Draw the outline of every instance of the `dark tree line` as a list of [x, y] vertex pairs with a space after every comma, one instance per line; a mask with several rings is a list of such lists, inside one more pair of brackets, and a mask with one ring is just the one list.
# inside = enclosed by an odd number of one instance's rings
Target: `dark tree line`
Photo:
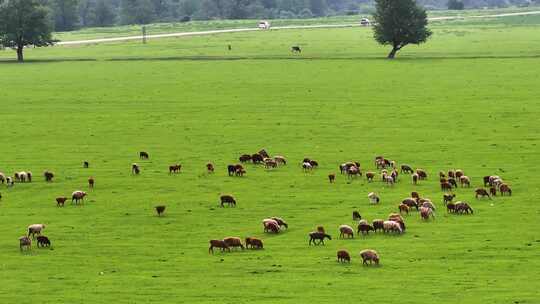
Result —
[[[372, 14], [375, 10], [374, 0], [36, 0], [41, 4], [50, 9], [52, 22], [56, 31], [67, 31], [84, 27], [101, 27], [119, 24], [144, 24], [156, 22], [178, 22], [194, 20], [227, 19], [267, 19], [290, 18], [307, 18], [334, 15], [359, 14]], [[509, 5], [528, 5], [532, 3], [538, 3], [540, 0], [417, 0], [418, 4], [428, 9], [446, 8], [455, 9], [487, 7], [503, 7]]]

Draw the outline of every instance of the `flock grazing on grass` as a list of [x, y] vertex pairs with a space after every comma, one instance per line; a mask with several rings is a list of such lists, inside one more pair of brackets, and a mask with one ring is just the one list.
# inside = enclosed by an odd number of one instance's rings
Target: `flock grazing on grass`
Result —
[[[369, 235], [369, 233], [402, 234], [407, 230], [403, 216], [415, 211], [419, 213], [421, 219], [426, 221], [435, 219], [436, 206], [431, 199], [420, 196], [418, 192], [413, 191], [409, 197], [403, 199], [398, 205], [395, 213], [391, 213], [386, 220], [382, 219], [375, 219], [370, 222], [362, 217], [359, 211], [353, 211], [352, 218], [357, 224], [356, 229], [348, 224], [343, 224], [338, 227], [341, 239], [355, 237], [355, 230], [357, 235]], [[387, 159], [382, 156], [376, 156], [374, 162], [375, 168], [380, 172], [368, 171], [364, 172], [359, 162], [351, 161], [340, 164], [338, 168], [341, 175], [346, 175], [347, 179], [352, 180], [365, 176], [368, 183], [374, 182], [378, 175], [381, 182], [391, 188], [400, 181], [399, 175], [410, 175], [411, 184], [416, 185], [429, 178], [426, 171], [420, 168], [414, 169], [409, 165], [403, 164], [398, 168], [396, 161]], [[464, 201], [453, 202], [456, 196], [452, 191], [457, 188], [471, 188], [472, 179], [461, 170], [439, 171], [440, 189], [443, 193], [442, 200], [447, 212], [451, 214], [474, 214], [473, 210], [469, 203]], [[247, 173], [244, 164], [251, 163], [257, 165], [263, 165], [266, 169], [271, 170], [288, 164], [288, 160], [284, 156], [278, 155], [271, 157], [264, 149], [254, 154], [243, 154], [238, 159], [239, 163], [227, 165], [227, 174], [232, 177], [244, 177]], [[210, 240], [209, 253], [214, 253], [214, 248], [229, 252], [233, 249], [264, 249], [263, 241], [255, 237], [248, 237], [243, 240], [238, 237], [227, 237], [221, 240]], [[504, 182], [500, 176], [493, 175], [483, 177], [483, 187], [475, 188], [474, 192], [476, 199], [486, 198], [490, 199], [498, 193], [502, 196], [512, 195], [512, 190], [508, 184]], [[46, 226], [42, 224], [33, 224], [27, 227], [28, 234], [19, 238], [21, 251], [31, 250], [32, 241], [37, 240], [37, 247], [51, 247], [51, 242], [48, 237], [41, 235]], [[0, 172], [0, 183], [12, 188], [16, 183], [32, 183], [33, 174], [29, 171], [19, 171], [14, 173], [12, 177]], [[262, 220], [263, 232], [277, 234], [288, 228], [288, 223], [280, 217], [271, 217]], [[308, 233], [309, 240], [307, 245], [324, 245], [326, 240], [332, 240], [331, 234], [327, 234], [323, 226], [318, 226], [315, 231]], [[360, 250], [360, 256], [364, 265], [375, 263], [379, 265], [379, 254], [371, 249]], [[301, 163], [302, 170], [307, 173], [317, 169], [320, 165], [316, 160], [309, 158], [304, 158]], [[236, 207], [237, 201], [232, 194], [221, 194], [220, 199], [220, 206]], [[71, 203], [77, 205], [82, 204], [88, 192], [77, 190], [72, 192]], [[338, 262], [351, 262], [351, 255], [345, 250], [338, 250], [337, 255]], [[381, 197], [375, 192], [370, 192], [367, 197], [370, 204], [376, 205], [381, 202]], [[169, 174], [177, 174], [182, 172], [182, 164], [171, 164], [169, 168]], [[55, 174], [48, 170], [43, 173], [44, 180], [49, 183], [53, 181]], [[131, 174], [136, 175], [141, 174], [141, 166], [134, 162], [131, 167]], [[55, 198], [57, 207], [63, 207], [68, 198], [63, 196]], [[159, 217], [164, 215], [167, 206], [159, 205], [154, 208]], [[205, 171], [209, 174], [213, 174], [215, 170], [214, 164], [207, 162]], [[333, 172], [328, 175], [328, 179], [331, 184], [336, 182], [337, 174]], [[95, 185], [95, 177], [88, 177], [88, 186], [91, 190]], [[138, 157], [142, 160], [148, 160], [150, 155], [146, 152], [140, 152]], [[89, 168], [89, 161], [83, 161], [83, 168]]]

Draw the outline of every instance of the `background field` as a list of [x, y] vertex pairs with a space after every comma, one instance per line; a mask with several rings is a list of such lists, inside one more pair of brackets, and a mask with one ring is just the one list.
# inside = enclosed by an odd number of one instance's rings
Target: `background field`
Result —
[[[540, 40], [537, 16], [483, 22], [456, 22], [434, 25], [435, 36], [425, 47], [407, 47], [396, 61], [382, 60], [388, 49], [375, 45], [367, 28], [264, 32], [158, 40], [143, 46], [135, 42], [27, 50], [28, 64], [12, 64], [13, 51], [1, 52], [1, 137], [0, 171], [10, 174], [17, 170], [31, 170], [36, 176], [35, 182], [8, 189], [0, 185], [0, 303], [306, 303], [310, 302], [491, 303], [538, 303], [540, 258], [539, 189], [536, 173], [539, 152]], [[352, 224], [351, 212], [358, 209], [366, 219], [385, 218], [413, 189], [437, 202], [436, 221], [422, 222], [416, 212], [406, 218], [408, 230], [403, 236], [372, 235], [351, 240], [337, 240], [339, 224]], [[515, 195], [511, 197], [475, 201], [472, 189], [457, 189], [457, 199], [469, 201], [476, 210], [473, 216], [448, 216], [443, 210], [436, 172], [461, 167], [478, 187], [483, 175], [498, 174], [511, 184]], [[428, 170], [431, 179], [413, 188], [407, 175], [393, 188], [338, 176], [337, 184], [329, 185], [325, 176], [346, 160], [359, 160], [365, 169], [373, 169], [373, 156], [381, 155]], [[246, 178], [228, 178], [224, 168], [240, 155], [265, 147], [272, 154], [286, 155], [291, 163], [272, 172], [250, 165]], [[266, 250], [208, 254], [208, 239], [252, 235], [264, 238]], [[34, 250], [29, 254], [20, 254], [17, 239], [31, 223], [45, 223], [54, 250]], [[89, 175], [96, 177], [96, 188], [90, 191], [85, 206], [56, 208], [54, 198], [83, 188]], [[290, 229], [279, 235], [263, 235], [261, 220], [274, 214], [288, 220]], [[334, 238], [326, 246], [308, 247], [306, 235], [318, 225], [324, 225]], [[381, 267], [361, 267], [358, 252], [366, 247], [380, 251]], [[238, 208], [217, 208], [219, 193], [232, 193], [238, 198]], [[305, 155], [322, 163], [317, 171], [304, 175], [298, 164]], [[141, 149], [150, 152], [150, 161], [141, 161], [142, 175], [134, 177], [129, 172]], [[335, 252], [344, 247], [354, 255], [350, 266], [335, 263]], [[185, 172], [174, 177], [165, 173], [169, 163], [182, 162]], [[383, 199], [379, 206], [369, 206], [366, 196], [369, 191], [378, 191]], [[54, 183], [46, 184], [40, 175], [46, 168], [58, 174]], [[168, 205], [166, 217], [155, 217], [152, 207], [160, 203]], [[211, 177], [203, 173], [206, 161], [215, 162], [218, 171]], [[297, 43], [306, 51], [301, 55], [290, 55], [287, 49]], [[90, 160], [91, 169], [82, 169], [82, 160]], [[226, 51], [227, 43], [233, 44], [233, 52]]]

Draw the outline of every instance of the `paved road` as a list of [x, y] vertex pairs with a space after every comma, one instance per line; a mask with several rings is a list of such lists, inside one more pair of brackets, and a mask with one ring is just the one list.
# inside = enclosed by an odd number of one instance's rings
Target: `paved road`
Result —
[[[174, 37], [195, 36], [210, 35], [226, 33], [251, 32], [252, 31], [262, 31], [255, 27], [253, 28], [241, 28], [235, 29], [215, 30], [192, 32], [186, 32], [162, 34], [147, 35], [146, 39], [165, 38]], [[514, 16], [535, 15], [540, 13], [540, 11], [531, 11], [529, 12], [508, 13], [489, 15], [465, 16], [447, 16], [428, 18], [431, 21], [438, 21], [462, 19], [477, 18], [492, 18]], [[85, 40], [69, 41], [60, 42], [55, 45], [78, 45], [102, 43], [136, 40], [142, 40], [142, 35], [136, 36], [106, 38]], [[331, 24], [329, 25], [318, 25], [290, 26], [272, 27], [271, 30], [302, 29], [329, 28], [337, 28], [354, 27], [361, 26], [358, 24]]]

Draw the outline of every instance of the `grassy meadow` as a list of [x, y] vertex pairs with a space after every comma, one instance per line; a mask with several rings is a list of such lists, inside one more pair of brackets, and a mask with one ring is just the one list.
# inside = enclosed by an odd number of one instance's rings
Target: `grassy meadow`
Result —
[[[383, 59], [389, 50], [374, 43], [368, 28], [271, 31], [173, 39], [153, 40], [145, 45], [134, 42], [25, 50], [28, 63], [15, 64], [13, 51], [0, 51], [1, 131], [0, 171], [12, 175], [14, 171], [32, 170], [35, 181], [10, 188], [0, 184], [0, 303], [350, 303], [354, 302], [447, 303], [539, 303], [540, 235], [540, 188], [536, 174], [540, 140], [539, 105], [540, 53], [539, 16], [528, 17], [433, 23], [434, 36], [425, 46], [407, 46], [393, 62]], [[367, 219], [386, 218], [413, 189], [437, 204], [436, 219], [426, 222], [415, 212], [406, 217], [407, 233], [398, 236], [378, 234], [341, 241], [337, 229], [340, 224], [354, 225], [350, 214], [356, 209]], [[344, 161], [357, 160], [365, 170], [374, 170], [373, 157], [379, 155], [429, 171], [429, 179], [413, 187], [407, 174], [393, 187], [338, 175], [336, 184], [329, 184], [326, 177]], [[456, 189], [457, 199], [470, 202], [475, 215], [448, 215], [444, 210], [436, 172], [460, 167], [472, 180], [472, 189]], [[271, 170], [248, 164], [245, 178], [227, 177], [226, 166], [237, 161], [238, 155], [263, 149], [286, 156], [290, 164]], [[208, 240], [228, 236], [257, 236], [265, 241], [265, 250], [208, 254]], [[475, 200], [473, 191], [484, 175], [497, 174], [512, 186], [514, 196]], [[32, 223], [46, 223], [45, 233], [53, 243], [52, 250], [35, 248], [21, 255], [17, 240]], [[57, 208], [55, 198], [79, 189], [89, 192], [85, 205]], [[264, 234], [261, 219], [277, 215], [288, 221], [289, 229], [277, 235]], [[323, 246], [308, 246], [307, 234], [321, 224], [334, 237]], [[357, 252], [370, 247], [381, 254], [381, 267], [363, 267]], [[220, 193], [231, 193], [237, 197], [237, 208], [218, 208]], [[318, 160], [320, 167], [311, 173], [303, 173], [299, 164], [305, 156]], [[353, 255], [350, 266], [336, 263], [335, 253], [344, 247]], [[373, 190], [381, 194], [381, 205], [370, 205], [366, 195]], [[168, 165], [180, 162], [184, 172], [171, 176], [167, 172]], [[155, 217], [153, 206], [166, 204], [166, 216]], [[55, 171], [54, 183], [44, 183], [42, 171]], [[209, 160], [217, 166], [216, 174], [206, 174], [204, 166]], [[298, 44], [304, 48], [302, 55], [289, 54], [289, 46]], [[130, 165], [139, 162], [142, 175], [131, 176]], [[90, 175], [96, 179], [96, 188], [90, 191], [85, 183]], [[139, 161], [138, 151], [149, 151], [150, 160]], [[81, 168], [84, 160], [91, 162], [88, 169]]]

